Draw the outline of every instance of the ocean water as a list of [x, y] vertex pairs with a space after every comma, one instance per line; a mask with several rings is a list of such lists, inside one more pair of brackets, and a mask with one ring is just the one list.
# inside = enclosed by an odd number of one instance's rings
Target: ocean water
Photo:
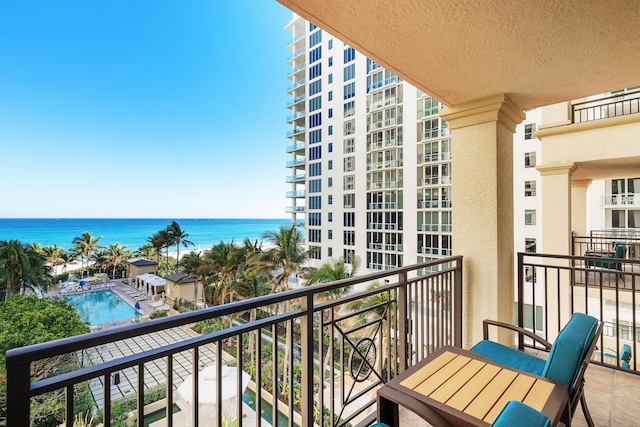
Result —
[[[94, 237], [103, 236], [99, 243], [104, 246], [114, 243], [119, 243], [134, 251], [145, 244], [152, 235], [169, 225], [173, 219], [99, 219], [95, 218], [41, 219], [30, 218], [22, 219], [14, 219], [0, 218], [0, 240], [16, 239], [26, 243], [36, 242], [44, 246], [55, 245], [68, 249], [73, 247], [72, 240], [86, 231], [91, 232]], [[241, 243], [247, 237], [253, 240], [259, 239], [265, 231], [276, 230], [282, 225], [291, 225], [290, 219], [175, 219], [180, 225], [181, 229], [189, 235], [187, 239], [196, 245], [188, 249], [208, 249], [221, 241]], [[180, 251], [185, 250], [181, 245]]]

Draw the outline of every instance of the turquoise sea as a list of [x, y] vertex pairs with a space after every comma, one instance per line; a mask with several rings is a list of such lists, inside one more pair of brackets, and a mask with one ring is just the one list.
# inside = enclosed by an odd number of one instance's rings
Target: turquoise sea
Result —
[[[134, 251], [145, 244], [150, 237], [170, 224], [174, 219], [115, 219], [81, 218], [54, 219], [50, 218], [40, 219], [31, 218], [21, 219], [0, 218], [0, 240], [16, 239], [26, 243], [37, 242], [44, 246], [55, 245], [68, 249], [72, 247], [72, 240], [86, 231], [90, 232], [96, 237], [102, 236], [101, 245], [119, 243]], [[222, 241], [227, 242], [234, 241], [240, 243], [247, 237], [253, 240], [259, 239], [265, 231], [276, 230], [282, 225], [291, 225], [291, 219], [175, 219], [183, 230], [189, 235], [188, 239], [196, 245], [190, 249], [207, 249]]]

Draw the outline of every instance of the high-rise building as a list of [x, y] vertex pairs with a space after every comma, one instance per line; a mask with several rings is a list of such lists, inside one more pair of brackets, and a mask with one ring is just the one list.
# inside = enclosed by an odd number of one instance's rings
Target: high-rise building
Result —
[[291, 183], [289, 212], [296, 223], [303, 221], [307, 246], [313, 251], [311, 266], [332, 258], [357, 256], [365, 270], [385, 270], [420, 261], [451, 255], [451, 154], [448, 126], [438, 115], [441, 105], [435, 100], [359, 53], [353, 48], [294, 14], [286, 29], [292, 34], [289, 77], [291, 81], [288, 122], [293, 126], [287, 135], [291, 140], [286, 149], [292, 155], [286, 166], [292, 170], [287, 180]]

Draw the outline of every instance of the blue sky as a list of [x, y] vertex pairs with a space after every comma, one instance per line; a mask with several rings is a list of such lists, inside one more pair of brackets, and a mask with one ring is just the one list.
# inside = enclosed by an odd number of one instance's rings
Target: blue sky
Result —
[[0, 2], [0, 217], [216, 217], [255, 217], [286, 218], [286, 130], [287, 44], [291, 37], [284, 29], [292, 13], [274, 0], [193, 0], [185, 1], [127, 0], [91, 1], [5, 0]]

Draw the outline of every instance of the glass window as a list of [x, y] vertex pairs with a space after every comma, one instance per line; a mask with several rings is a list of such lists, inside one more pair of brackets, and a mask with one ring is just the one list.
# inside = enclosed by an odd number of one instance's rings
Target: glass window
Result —
[[334, 126], [330, 125], [328, 127], [328, 135], [332, 135], [333, 131], [333, 127]]
[[328, 152], [332, 152], [333, 150], [333, 143], [329, 143], [328, 146]]
[[624, 228], [625, 224], [624, 211], [622, 210], [612, 210], [611, 223], [612, 228]]
[[525, 124], [525, 140], [528, 140], [533, 139], [533, 134], [536, 130], [536, 125], [535, 123]]
[[525, 197], [535, 196], [536, 194], [536, 181], [525, 181]]
[[328, 96], [328, 100], [331, 101], [333, 97], [333, 92], [331, 91], [329, 91]]
[[330, 39], [328, 42], [328, 49], [332, 49], [333, 45], [333, 39]]
[[328, 170], [332, 170], [333, 168], [333, 162], [334, 161], [330, 160], [328, 162]]
[[536, 225], [536, 210], [525, 210], [525, 225]]
[[328, 65], [330, 68], [333, 64], [333, 58], [331, 57], [329, 57], [328, 61]]
[[333, 74], [329, 74], [328, 78], [328, 82], [330, 85], [333, 81]]
[[640, 210], [629, 210], [628, 213], [628, 228], [640, 228]]
[[529, 152], [525, 153], [525, 168], [529, 168], [537, 166], [536, 165], [536, 153], [534, 152]]

